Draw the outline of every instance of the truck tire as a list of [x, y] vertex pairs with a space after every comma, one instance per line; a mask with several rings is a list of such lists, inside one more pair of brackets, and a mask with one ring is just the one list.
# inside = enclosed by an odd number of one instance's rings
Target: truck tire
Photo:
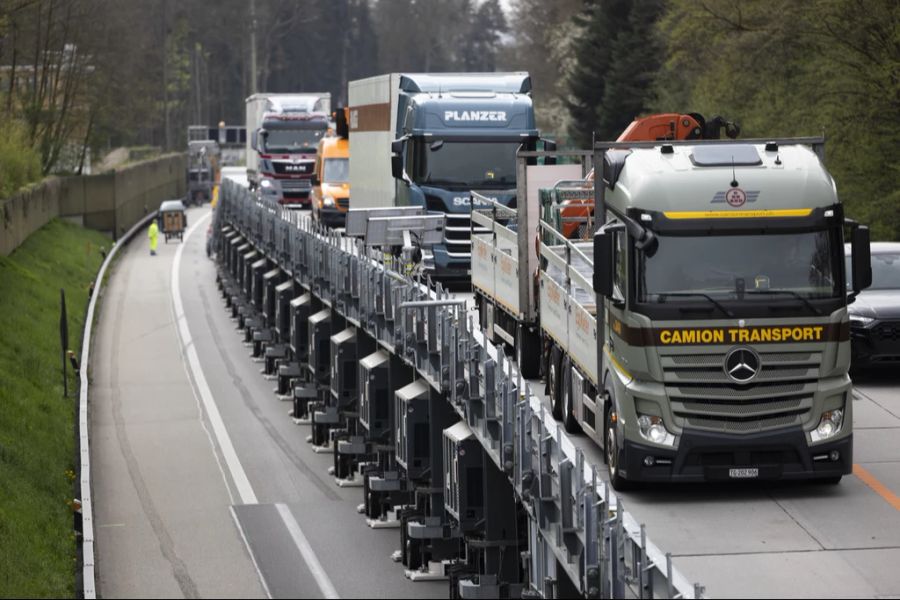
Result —
[[624, 450], [618, 450], [618, 428], [614, 418], [617, 409], [613, 390], [607, 385], [607, 393], [609, 397], [608, 407], [605, 412], [604, 455], [608, 470], [610, 484], [615, 491], [625, 491], [631, 488], [632, 484], [621, 476], [619, 466], [624, 458]]
[[516, 333], [516, 358], [519, 371], [525, 379], [534, 379], [540, 377], [541, 339], [534, 332], [530, 332], [523, 324], [518, 323]]
[[579, 425], [574, 413], [574, 404], [572, 391], [571, 362], [567, 357], [563, 362], [560, 373], [560, 377], [562, 412], [562, 419], [565, 430], [569, 433], [576, 433], [580, 431]]
[[550, 354], [547, 379], [548, 385], [548, 392], [550, 397], [553, 416], [558, 420], [562, 418], [562, 413], [560, 381], [560, 373], [562, 354], [557, 346], [553, 345]]

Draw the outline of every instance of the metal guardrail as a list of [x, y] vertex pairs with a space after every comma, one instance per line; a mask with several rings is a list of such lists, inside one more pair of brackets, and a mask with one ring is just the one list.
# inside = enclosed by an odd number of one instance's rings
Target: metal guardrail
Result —
[[487, 342], [474, 317], [439, 284], [395, 272], [383, 257], [360, 242], [316, 226], [308, 218], [258, 199], [233, 182], [226, 180], [214, 230], [216, 235], [227, 225], [345, 320], [373, 338], [380, 346], [399, 357], [448, 402], [468, 426], [496, 467], [508, 478], [528, 516], [530, 541], [526, 564], [528, 592], [545, 597], [557, 596], [558, 564], [583, 597], [690, 598], [703, 597], [703, 587], [690, 584], [673, 566], [671, 557], [648, 540], [644, 527], [625, 511], [622, 503], [600, 478], [601, 468], [592, 464], [573, 443], [500, 349]]
[[82, 342], [79, 393], [79, 417], [78, 421], [82, 526], [82, 597], [89, 600], [96, 598], [95, 560], [96, 560], [91, 481], [90, 442], [89, 438], [90, 424], [88, 408], [89, 386], [90, 382], [89, 373], [93, 324], [97, 300], [102, 291], [102, 282], [108, 267], [114, 259], [120, 247], [126, 243], [158, 214], [154, 211], [139, 221], [114, 244], [102, 264], [96, 277], [96, 284], [88, 305]]

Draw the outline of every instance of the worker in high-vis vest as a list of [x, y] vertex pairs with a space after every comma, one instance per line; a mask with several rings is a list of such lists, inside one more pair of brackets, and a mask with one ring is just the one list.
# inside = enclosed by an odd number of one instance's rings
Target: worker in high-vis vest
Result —
[[158, 244], [158, 234], [159, 236], [158, 226], [155, 219], [151, 222], [148, 233], [150, 248], [150, 255], [155, 257]]

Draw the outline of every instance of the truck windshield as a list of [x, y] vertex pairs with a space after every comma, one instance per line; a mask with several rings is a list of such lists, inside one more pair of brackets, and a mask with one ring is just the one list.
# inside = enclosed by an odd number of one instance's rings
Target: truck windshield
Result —
[[266, 131], [265, 144], [265, 151], [272, 153], [315, 152], [318, 141], [324, 134], [326, 130], [300, 129], [273, 129]]
[[345, 158], [333, 158], [324, 160], [324, 171], [322, 180], [327, 183], [345, 183], [349, 181], [349, 159]]
[[659, 246], [651, 258], [639, 252], [640, 271], [638, 289], [638, 301], [644, 303], [676, 303], [696, 299], [696, 295], [701, 294], [717, 300], [740, 300], [765, 304], [781, 298], [792, 298], [810, 307], [808, 300], [839, 297], [842, 293], [836, 269], [841, 266], [835, 257], [836, 234], [824, 231], [802, 233], [711, 236], [658, 236]]
[[515, 185], [516, 171], [515, 155], [521, 142], [454, 142], [450, 141], [431, 143], [424, 141], [417, 141], [413, 146], [415, 154], [413, 179], [417, 184], [437, 186], [458, 186], [511, 187]]

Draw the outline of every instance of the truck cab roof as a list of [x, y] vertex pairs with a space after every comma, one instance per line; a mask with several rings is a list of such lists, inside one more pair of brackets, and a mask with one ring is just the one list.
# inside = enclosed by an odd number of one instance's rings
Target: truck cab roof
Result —
[[336, 136], [328, 136], [320, 139], [318, 154], [324, 158], [345, 158], [349, 157], [349, 143], [348, 139]]
[[328, 127], [329, 121], [329, 114], [320, 112], [300, 113], [266, 112], [262, 119], [265, 129], [324, 129]]
[[401, 74], [400, 90], [411, 93], [430, 92], [438, 93], [456, 91], [484, 91], [526, 94], [531, 92], [531, 80], [528, 72], [495, 72], [491, 73], [473, 73]]
[[[672, 144], [662, 142], [654, 147], [607, 151], [604, 163], [604, 182], [607, 186], [606, 199], [608, 206], [621, 212], [637, 209], [662, 213], [671, 219], [787, 216], [803, 216], [795, 211], [828, 207], [839, 203], [835, 183], [812, 148], [806, 145], [783, 142], [775, 145], [763, 143], [729, 144], [724, 143]], [[789, 215], [785, 210], [796, 212]]]
[[428, 133], [439, 137], [444, 130], [448, 136], [505, 137], [538, 136], [531, 99], [527, 94], [488, 91], [422, 92], [412, 97], [407, 107], [403, 128], [404, 132], [412, 135]]

